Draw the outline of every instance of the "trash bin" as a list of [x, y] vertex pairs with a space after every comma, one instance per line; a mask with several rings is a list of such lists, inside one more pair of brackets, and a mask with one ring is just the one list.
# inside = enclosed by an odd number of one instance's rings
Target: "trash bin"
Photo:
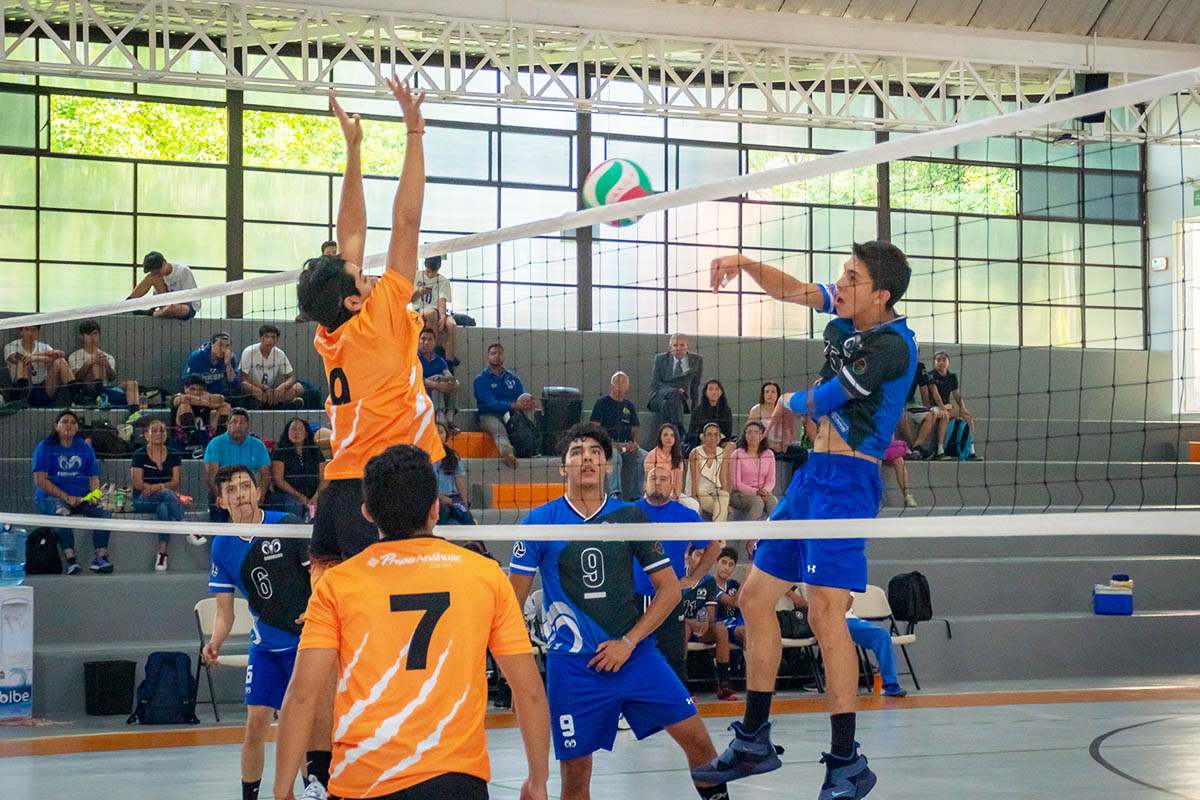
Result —
[[574, 425], [580, 421], [582, 413], [582, 396], [580, 390], [573, 387], [550, 386], [543, 387], [541, 400], [543, 409], [542, 426], [542, 454], [546, 456], [556, 456], [559, 439]]
[[87, 714], [93, 716], [116, 715], [128, 715], [132, 710], [133, 705], [136, 665], [134, 661], [118, 660], [84, 662], [85, 698], [85, 709]]

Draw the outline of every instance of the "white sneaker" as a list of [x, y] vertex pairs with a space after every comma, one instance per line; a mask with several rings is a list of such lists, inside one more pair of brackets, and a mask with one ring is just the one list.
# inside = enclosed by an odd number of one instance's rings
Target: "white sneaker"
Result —
[[305, 789], [303, 793], [298, 796], [297, 800], [327, 800], [328, 794], [324, 786], [317, 780], [312, 780]]
[[207, 537], [194, 534], [188, 534], [187, 539], [188, 543], [197, 546], [203, 545], [208, 541]]
[[167, 554], [159, 553], [156, 557], [154, 568], [155, 572], [163, 572], [167, 571]]
[[912, 494], [906, 494], [905, 497], [905, 507], [913, 508], [917, 507], [918, 503]]

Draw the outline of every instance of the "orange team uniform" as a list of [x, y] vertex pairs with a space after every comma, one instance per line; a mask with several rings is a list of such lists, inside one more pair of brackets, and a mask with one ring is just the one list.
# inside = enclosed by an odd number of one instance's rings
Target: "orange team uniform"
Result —
[[299, 648], [336, 648], [339, 664], [329, 792], [340, 797], [367, 798], [391, 794], [446, 773], [461, 773], [491, 780], [484, 721], [487, 698], [485, 650], [496, 656], [527, 654], [533, 651], [512, 586], [495, 561], [432, 536], [404, 540], [379, 542], [327, 571], [310, 598]]
[[414, 290], [413, 284], [390, 269], [380, 279], [358, 314], [331, 333], [319, 325], [313, 344], [323, 360], [331, 392], [325, 406], [332, 426], [331, 446], [333, 454], [325, 469], [324, 478], [331, 480], [363, 478], [365, 463], [388, 447], [397, 444], [414, 444], [427, 452], [435, 463], [445, 455], [435, 427], [435, 409], [425, 390], [422, 368], [417, 355], [417, 340], [423, 325], [420, 315], [407, 308]]

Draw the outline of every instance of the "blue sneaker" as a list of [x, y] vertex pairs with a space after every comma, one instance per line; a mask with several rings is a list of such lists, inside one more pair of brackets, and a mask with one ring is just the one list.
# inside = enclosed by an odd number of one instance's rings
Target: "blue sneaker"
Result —
[[710, 763], [691, 769], [691, 777], [696, 783], [714, 785], [776, 770], [782, 765], [778, 756], [784, 752], [783, 748], [772, 744], [769, 738], [771, 723], [764, 723], [751, 735], [743, 729], [741, 722], [735, 721], [729, 727], [736, 735], [723, 754]]
[[907, 696], [907, 691], [898, 684], [883, 685], [882, 696], [899, 698]]
[[96, 556], [90, 566], [91, 571], [104, 574], [109, 574], [113, 572], [113, 565], [106, 556]]
[[817, 800], [858, 800], [866, 796], [876, 784], [878, 778], [868, 767], [866, 757], [858, 754], [858, 744], [855, 743], [854, 760], [845, 766], [833, 767], [831, 761], [835, 760], [831, 754], [823, 752], [821, 762], [827, 765], [826, 778]]

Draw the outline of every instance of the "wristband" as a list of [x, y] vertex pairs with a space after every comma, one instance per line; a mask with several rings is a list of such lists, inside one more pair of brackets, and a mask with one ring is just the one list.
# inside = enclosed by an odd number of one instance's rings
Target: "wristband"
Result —
[[624, 635], [622, 635], [621, 640], [623, 641], [633, 649], [636, 645], [631, 641]]

